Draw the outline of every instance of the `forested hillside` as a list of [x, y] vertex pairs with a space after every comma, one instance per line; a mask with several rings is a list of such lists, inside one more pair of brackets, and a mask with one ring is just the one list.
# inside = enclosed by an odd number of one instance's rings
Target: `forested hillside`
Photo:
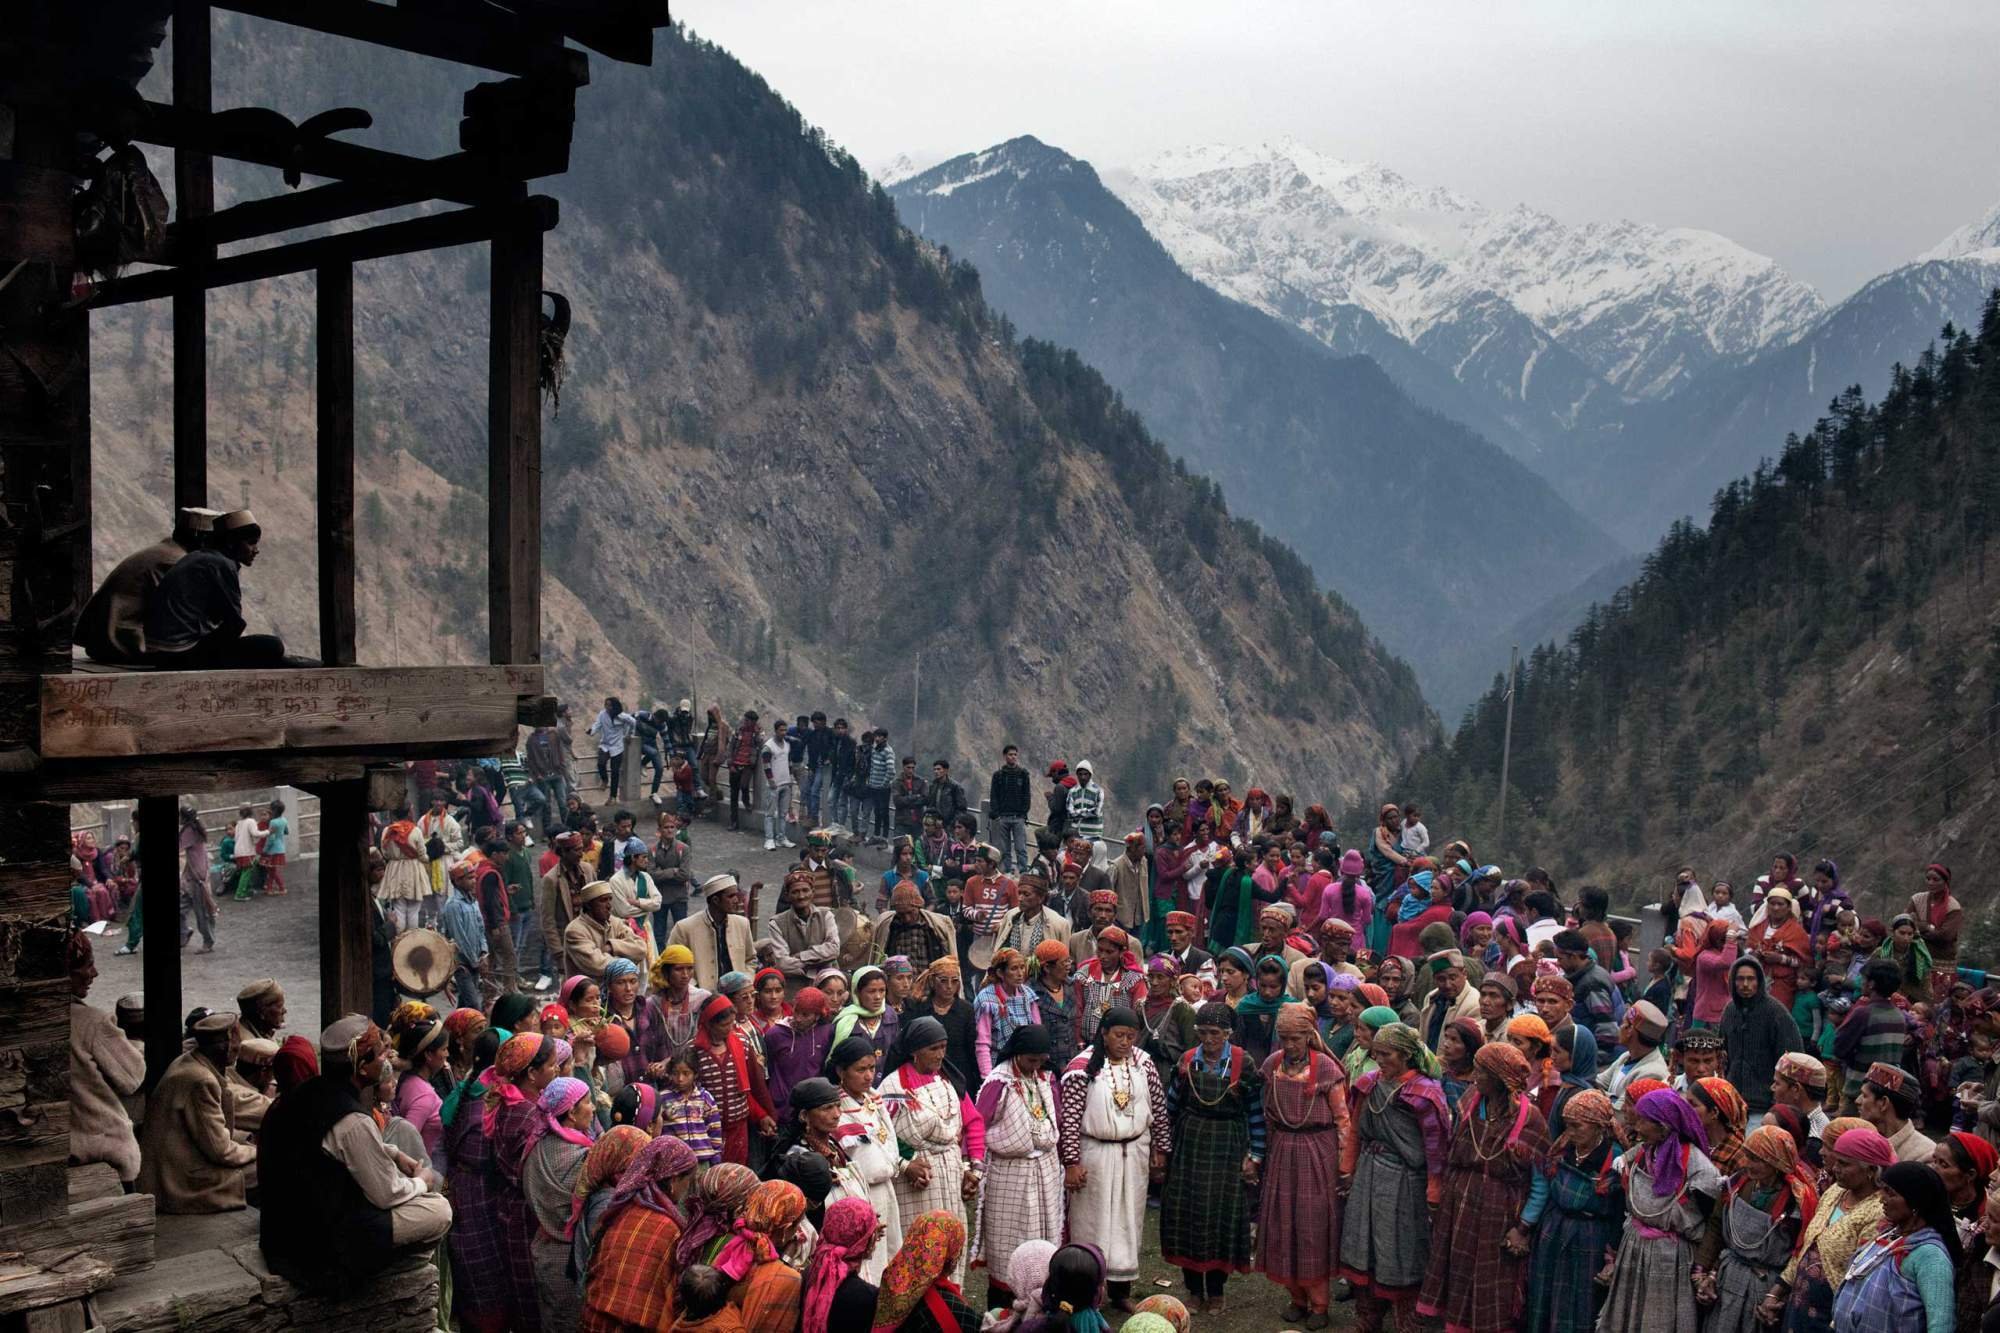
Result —
[[[544, 479], [545, 655], [560, 694], [711, 702], [789, 714], [816, 707], [889, 728], [900, 752], [954, 757], [982, 775], [1007, 740], [1035, 756], [1095, 759], [1125, 819], [1179, 767], [1255, 772], [1275, 785], [1340, 801], [1373, 791], [1436, 734], [1413, 675], [1287, 550], [1229, 513], [1213, 484], [1179, 468], [1095, 372], [1067, 352], [1024, 342], [984, 303], [977, 274], [902, 229], [889, 198], [763, 81], [721, 50], [679, 30], [660, 36], [651, 70], [597, 63], [579, 101], [572, 172], [546, 184], [564, 210], [549, 243], [545, 283], [575, 304], [559, 415], [548, 416]], [[362, 657], [367, 662], [484, 660], [485, 266], [483, 246], [363, 266], [356, 276]], [[253, 504], [271, 537], [246, 584], [252, 620], [312, 640], [312, 293], [303, 277], [220, 292], [210, 301], [214, 500]], [[297, 119], [343, 103], [374, 107], [385, 130], [362, 141], [412, 152], [448, 152], [449, 143], [398, 141], [389, 128], [422, 123], [447, 138], [468, 71], [263, 27], [255, 65], [230, 52], [252, 21], [217, 16], [217, 70], [250, 71], [255, 82], [218, 89], [218, 105], [272, 105]], [[94, 327], [99, 569], [164, 526], [168, 312], [141, 307], [100, 317]]]
[[1989, 561], [2000, 522], [2000, 293], [1993, 294], [1977, 334], [1948, 327], [1913, 367], [1898, 366], [1878, 403], [1847, 390], [1810, 432], [1785, 439], [1776, 459], [1718, 492], [1708, 525], [1676, 524], [1629, 586], [1590, 613], [1564, 646], [1542, 645], [1529, 656], [1517, 684], [1506, 832], [1499, 836], [1497, 798], [1507, 701], [1497, 682], [1450, 740], [1419, 758], [1398, 791], [1424, 802], [1430, 827], [1468, 836], [1484, 860], [1546, 864], [1561, 877], [1599, 879], [1625, 898], [1652, 896], [1680, 864], [1740, 882], [1764, 870], [1776, 850], [1835, 859], [1870, 911], [1908, 897], [1929, 859], [1979, 868], [2000, 849], [2000, 561]]

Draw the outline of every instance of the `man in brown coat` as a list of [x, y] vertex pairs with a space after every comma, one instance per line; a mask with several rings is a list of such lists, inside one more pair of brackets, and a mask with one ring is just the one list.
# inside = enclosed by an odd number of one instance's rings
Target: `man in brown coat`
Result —
[[238, 1018], [228, 1013], [213, 1013], [195, 1022], [195, 1046], [171, 1062], [149, 1099], [142, 1141], [142, 1162], [137, 1189], [155, 1196], [157, 1211], [164, 1214], [211, 1213], [245, 1208], [245, 1171], [256, 1162], [256, 1149], [235, 1139], [233, 1098], [226, 1088], [225, 1073], [236, 1060], [241, 1039]]
[[536, 918], [542, 933], [545, 952], [544, 967], [555, 977], [562, 978], [572, 974], [564, 933], [580, 907], [577, 900], [587, 879], [582, 867], [585, 848], [583, 835], [570, 830], [551, 839], [559, 860], [540, 880], [536, 892]]
[[600, 880], [586, 884], [579, 895], [581, 910], [565, 927], [564, 940], [570, 964], [576, 972], [603, 986], [605, 971], [613, 958], [623, 957], [643, 970], [649, 966], [647, 942], [626, 920], [613, 915], [613, 890], [608, 882]]

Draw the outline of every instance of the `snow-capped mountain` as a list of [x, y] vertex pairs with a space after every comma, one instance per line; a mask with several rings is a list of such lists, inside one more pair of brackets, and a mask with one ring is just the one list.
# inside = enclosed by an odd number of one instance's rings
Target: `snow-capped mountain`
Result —
[[1775, 263], [1711, 232], [1625, 222], [1570, 225], [1526, 207], [1495, 211], [1446, 189], [1421, 186], [1381, 165], [1345, 162], [1290, 140], [1256, 147], [1206, 146], [1169, 152], [1104, 178], [1178, 261], [1198, 278], [1330, 341], [1358, 307], [1488, 400], [1527, 436], [1546, 445], [1603, 424], [1619, 399], [1665, 398], [1710, 364], [1788, 342], [1824, 311], [1819, 295]]
[[886, 189], [927, 170], [943, 159], [943, 154], [912, 153], [900, 153], [885, 161], [865, 165], [868, 175]]
[[2000, 261], [2000, 203], [1996, 203], [1983, 217], [1956, 230], [1937, 245], [1917, 257], [1917, 262], [1940, 260], [1972, 259], [1989, 262]]

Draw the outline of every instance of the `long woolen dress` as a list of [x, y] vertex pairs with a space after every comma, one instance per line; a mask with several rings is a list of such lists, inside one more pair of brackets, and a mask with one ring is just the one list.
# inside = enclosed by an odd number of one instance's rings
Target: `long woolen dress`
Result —
[[1072, 1194], [1068, 1208], [1070, 1243], [1095, 1245], [1104, 1256], [1106, 1281], [1130, 1283], [1138, 1276], [1151, 1153], [1170, 1154], [1173, 1147], [1165, 1094], [1152, 1059], [1136, 1049], [1124, 1062], [1103, 1061], [1094, 1078], [1089, 1074], [1090, 1054], [1075, 1057], [1061, 1079], [1060, 1158], [1086, 1168], [1086, 1184]]
[[443, 1139], [449, 1164], [447, 1190], [453, 1211], [453, 1224], [447, 1238], [452, 1271], [452, 1312], [464, 1329], [475, 1330], [508, 1328], [510, 1286], [505, 1237], [498, 1211], [501, 1183], [495, 1165], [492, 1145], [485, 1134], [483, 1099], [461, 1101]]
[[1338, 1192], [1343, 1154], [1352, 1131], [1347, 1104], [1346, 1079], [1339, 1062], [1318, 1051], [1311, 1052], [1303, 1070], [1287, 1073], [1282, 1050], [1265, 1061], [1263, 1098], [1269, 1140], [1263, 1175], [1258, 1231], [1263, 1272], [1274, 1281], [1290, 1289], [1323, 1288], [1335, 1277], [1339, 1262], [1342, 1201]]
[[841, 1117], [836, 1139], [847, 1160], [834, 1168], [834, 1186], [825, 1199], [828, 1205], [843, 1197], [859, 1197], [868, 1201], [885, 1227], [885, 1235], [858, 1271], [870, 1283], [879, 1283], [883, 1269], [902, 1244], [902, 1226], [896, 1200], [895, 1183], [900, 1165], [899, 1149], [887, 1107], [876, 1093], [870, 1091], [863, 1102], [843, 1093], [839, 1106]]
[[582, 1312], [582, 1293], [579, 1278], [570, 1274], [572, 1244], [564, 1235], [570, 1214], [571, 1196], [588, 1148], [549, 1133], [533, 1146], [522, 1169], [522, 1184], [538, 1229], [532, 1243], [532, 1259], [542, 1333], [566, 1333], [577, 1328]]
[[1266, 1148], [1262, 1077], [1242, 1048], [1230, 1043], [1212, 1066], [1198, 1046], [1184, 1054], [1167, 1093], [1175, 1149], [1162, 1195], [1160, 1243], [1164, 1261], [1188, 1273], [1241, 1272], [1251, 1269], [1253, 1204], [1241, 1172], [1246, 1155], [1262, 1159]]
[[1538, 1221], [1529, 1268], [1528, 1301], [1522, 1327], [1526, 1333], [1582, 1333], [1595, 1325], [1598, 1294], [1594, 1278], [1605, 1262], [1606, 1251], [1618, 1243], [1625, 1213], [1622, 1179], [1611, 1166], [1618, 1149], [1608, 1135], [1595, 1151], [1582, 1157], [1566, 1149], [1550, 1180], [1549, 1197]]
[[1765, 1333], [1767, 1327], [1757, 1318], [1756, 1309], [1791, 1257], [1803, 1223], [1796, 1202], [1787, 1195], [1774, 1218], [1771, 1211], [1781, 1186], [1755, 1192], [1739, 1182], [1726, 1191], [1720, 1219], [1723, 1246], [1716, 1270], [1717, 1302], [1706, 1314], [1705, 1333]]
[[[899, 1176], [894, 1185], [902, 1230], [928, 1211], [945, 1211], [967, 1222], [962, 1190], [967, 1162], [985, 1160], [985, 1129], [977, 1109], [949, 1078], [921, 1073], [907, 1063], [890, 1074], [878, 1091], [891, 1110], [892, 1120], [901, 1150], [928, 1166], [929, 1180], [921, 1190]], [[961, 1282], [968, 1257], [963, 1248], [946, 1276], [954, 1282]]]
[[1448, 1328], [1474, 1333], [1497, 1333], [1518, 1328], [1526, 1287], [1527, 1258], [1507, 1255], [1502, 1242], [1508, 1229], [1518, 1224], [1549, 1144], [1545, 1120], [1528, 1096], [1518, 1095], [1506, 1103], [1487, 1102], [1476, 1083], [1460, 1104], [1447, 1158], [1447, 1167], [1425, 1280], [1417, 1311], [1420, 1316], [1441, 1316]]
[[510, 1330], [534, 1332], [540, 1329], [540, 1309], [535, 1287], [532, 1246], [536, 1225], [522, 1184], [529, 1132], [544, 1114], [534, 1102], [526, 1099], [505, 1083], [488, 1094], [488, 1099], [501, 1097], [489, 1135], [495, 1168], [493, 1207], [498, 1220], [506, 1263]]
[[1376, 1069], [1360, 1076], [1355, 1085], [1355, 1160], [1349, 1198], [1342, 1217], [1341, 1276], [1387, 1300], [1414, 1295], [1428, 1268], [1431, 1232], [1428, 1197], [1432, 1179], [1442, 1179], [1451, 1120], [1437, 1082], [1412, 1070], [1390, 1083]]
[[1704, 1227], [1725, 1183], [1706, 1154], [1691, 1146], [1687, 1148], [1686, 1181], [1677, 1197], [1662, 1199], [1655, 1191], [1638, 1149], [1621, 1159], [1629, 1217], [1616, 1258], [1612, 1283], [1596, 1327], [1607, 1333], [1694, 1333], [1701, 1326], [1690, 1277], [1694, 1240]]
[[1014, 1252], [1023, 1242], [1038, 1239], [1061, 1243], [1065, 1211], [1063, 1174], [1057, 1152], [1056, 1092], [1046, 1071], [1031, 1078], [1019, 1075], [1012, 1060], [997, 1063], [980, 1088], [975, 1105], [984, 1123], [987, 1168], [979, 1196], [977, 1252], [991, 1276], [1005, 1274]]

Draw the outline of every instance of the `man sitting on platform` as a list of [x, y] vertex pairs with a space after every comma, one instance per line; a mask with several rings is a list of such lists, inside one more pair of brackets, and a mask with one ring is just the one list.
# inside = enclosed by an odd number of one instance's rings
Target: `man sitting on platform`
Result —
[[163, 1214], [213, 1213], [246, 1207], [245, 1169], [257, 1160], [256, 1150], [235, 1139], [234, 1100], [225, 1083], [226, 1072], [236, 1060], [241, 1038], [237, 1017], [227, 1013], [207, 1013], [193, 1022], [194, 1047], [173, 1060], [149, 1096], [138, 1190], [155, 1196], [157, 1211]]
[[[613, 915], [612, 889], [608, 881], [597, 880], [585, 885], [579, 895], [581, 911], [565, 928], [564, 941], [570, 964], [580, 974], [588, 977], [602, 987], [605, 983], [605, 970], [615, 956], [625, 958], [643, 969], [649, 965], [647, 941], [639, 935], [627, 921]], [[747, 962], [750, 956], [746, 950], [739, 962]]]
[[220, 514], [207, 508], [180, 508], [170, 537], [125, 557], [89, 597], [75, 624], [75, 640], [92, 660], [117, 666], [145, 662], [147, 650], [146, 621], [149, 600], [168, 572], [188, 554], [202, 547]]
[[346, 1015], [324, 1031], [320, 1044], [321, 1073], [281, 1096], [266, 1115], [258, 1152], [260, 1179], [285, 1182], [285, 1188], [264, 1190], [259, 1238], [267, 1263], [291, 1279], [325, 1288], [369, 1281], [391, 1263], [400, 1248], [428, 1249], [449, 1231], [453, 1213], [437, 1174], [386, 1144], [370, 1110], [389, 1047], [384, 1031], [364, 1016]]
[[145, 662], [170, 670], [235, 669], [316, 665], [312, 660], [287, 658], [282, 639], [272, 635], [246, 635], [239, 572], [257, 559], [262, 531], [250, 510], [244, 509], [221, 515], [209, 547], [189, 553], [168, 570], [148, 600], [145, 618]]

